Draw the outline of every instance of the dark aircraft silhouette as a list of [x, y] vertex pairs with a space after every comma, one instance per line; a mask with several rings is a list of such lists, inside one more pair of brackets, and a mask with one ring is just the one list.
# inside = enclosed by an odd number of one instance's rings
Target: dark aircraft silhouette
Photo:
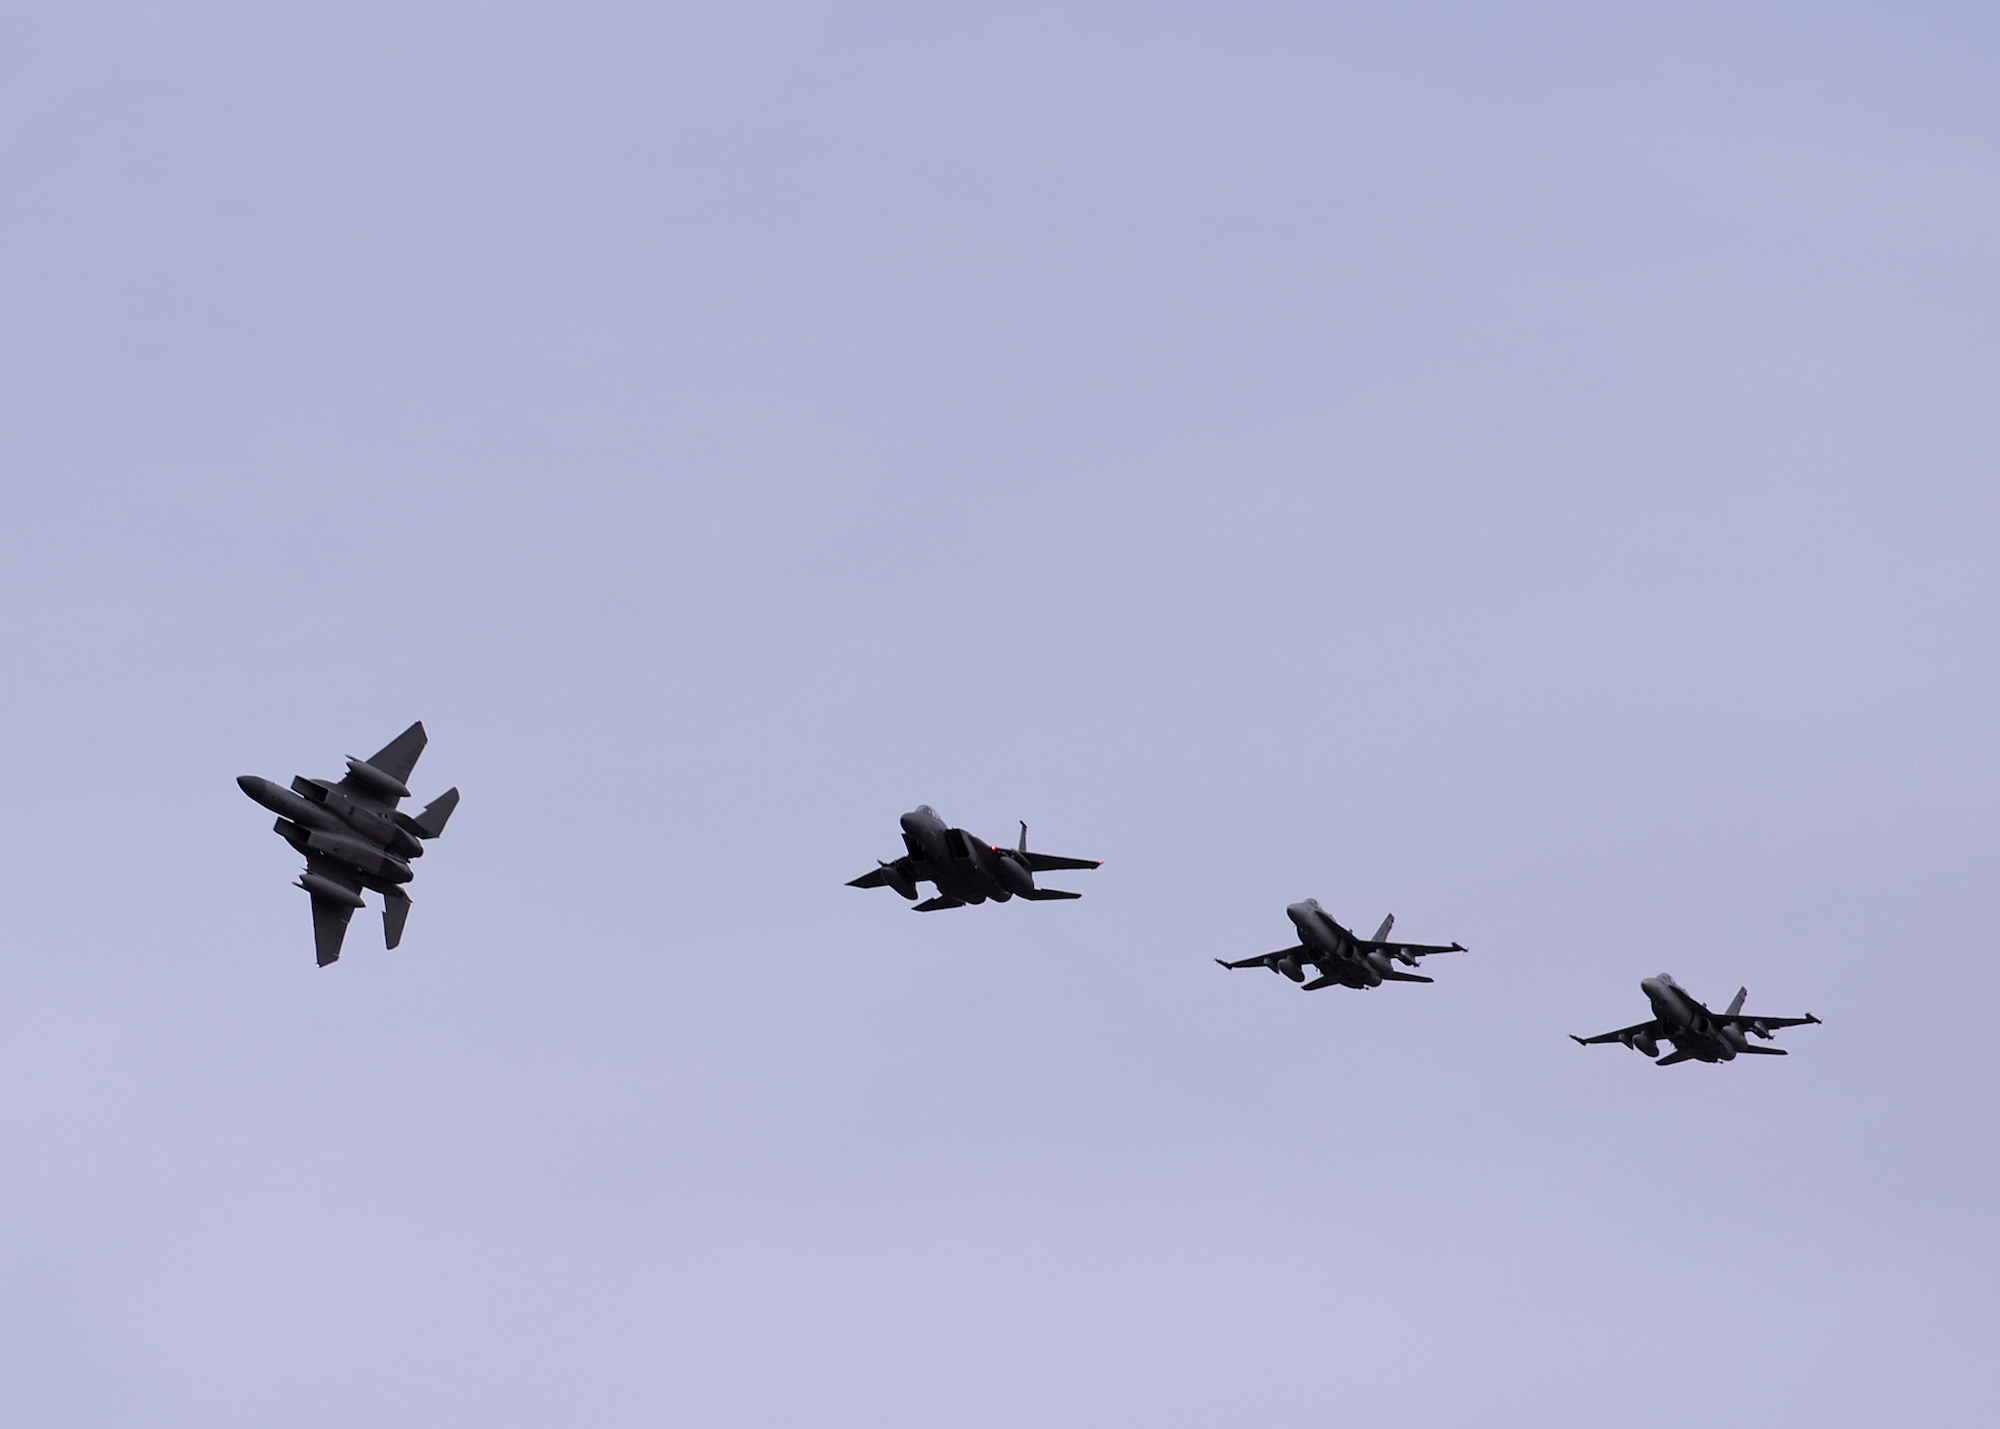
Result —
[[[1266, 967], [1303, 985], [1307, 991], [1338, 985], [1356, 988], [1374, 988], [1385, 981], [1434, 982], [1431, 978], [1394, 969], [1396, 961], [1413, 968], [1419, 958], [1432, 954], [1465, 950], [1461, 944], [1421, 945], [1384, 941], [1395, 923], [1393, 915], [1386, 917], [1372, 939], [1363, 940], [1328, 916], [1314, 898], [1287, 906], [1287, 914], [1300, 932], [1300, 945], [1236, 962], [1215, 959], [1224, 968]], [[1311, 964], [1321, 975], [1305, 983], [1303, 965]]]
[[888, 886], [913, 903], [918, 897], [917, 883], [932, 882], [938, 895], [917, 904], [915, 911], [930, 911], [992, 901], [1004, 902], [1016, 897], [1035, 901], [1079, 898], [1080, 894], [1035, 886], [1033, 874], [1044, 871], [1098, 868], [1101, 861], [1060, 857], [1028, 851], [1026, 824], [1022, 823], [1018, 849], [994, 847], [958, 828], [948, 827], [927, 804], [900, 818], [907, 854], [849, 882], [849, 886], [864, 888]]
[[394, 949], [399, 943], [411, 903], [403, 887], [413, 877], [409, 861], [423, 854], [423, 841], [439, 837], [460, 796], [454, 786], [414, 817], [397, 811], [396, 804], [410, 793], [405, 784], [428, 740], [419, 721], [367, 761], [348, 756], [348, 774], [337, 783], [297, 776], [288, 789], [255, 775], [240, 776], [237, 783], [250, 798], [280, 815], [274, 830], [306, 856], [306, 868], [297, 885], [310, 893], [318, 965], [323, 967], [338, 959], [352, 911], [363, 906], [362, 888], [373, 889], [382, 895], [386, 947]]
[[[1663, 1066], [1691, 1060], [1713, 1062], [1733, 1060], [1738, 1054], [1787, 1055], [1786, 1049], [1749, 1045], [1746, 1033], [1768, 1041], [1774, 1029], [1821, 1022], [1812, 1014], [1794, 1018], [1744, 1015], [1741, 1011], [1748, 989], [1740, 989], [1725, 1012], [1717, 1016], [1678, 985], [1671, 976], [1663, 973], [1640, 983], [1656, 1014], [1650, 1021], [1590, 1038], [1570, 1036], [1581, 1045], [1615, 1042], [1634, 1048]], [[1668, 1040], [1676, 1050], [1659, 1058], [1658, 1041]]]

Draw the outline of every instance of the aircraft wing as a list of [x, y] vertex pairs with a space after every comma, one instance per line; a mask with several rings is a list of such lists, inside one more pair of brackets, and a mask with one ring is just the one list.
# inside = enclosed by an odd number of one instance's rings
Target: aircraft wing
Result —
[[[405, 785], [427, 743], [427, 734], [421, 721], [417, 721], [367, 760], [369, 765]], [[339, 780], [339, 787], [360, 794], [371, 801], [385, 803], [393, 809], [400, 799], [401, 795], [387, 795], [363, 782], [351, 773]], [[448, 807], [442, 813], [447, 818], [450, 811]]]
[[899, 875], [906, 879], [913, 878], [914, 872], [907, 857], [885, 864], [879, 864], [876, 868], [849, 882], [847, 886], [865, 888], [895, 886], [895, 878]]
[[1733, 1026], [1740, 1030], [1749, 1031], [1756, 1027], [1767, 1031], [1802, 1025], [1817, 1025], [1821, 1020], [1810, 1014], [1800, 1017], [1789, 1018], [1745, 1015], [1739, 1014], [1716, 1019], [1722, 1023]]
[[1614, 1031], [1586, 1038], [1571, 1034], [1573, 1040], [1582, 1045], [1589, 1045], [1622, 1041], [1629, 1037], [1638, 1037], [1656, 1040], [1671, 1039], [1673, 1029], [1669, 1029], [1666, 1024], [1656, 1019]]
[[1377, 949], [1397, 957], [1420, 957], [1441, 953], [1467, 951], [1462, 945], [1455, 943], [1448, 945], [1420, 945], [1389, 941], [1376, 941], [1359, 944], [1363, 949]]
[[[353, 908], [351, 904], [324, 897], [315, 891], [311, 897], [317, 964], [323, 968], [339, 958]], [[337, 862], [308, 854], [307, 871], [351, 891], [358, 902], [361, 888], [352, 871]]]
[[417, 721], [368, 760], [371, 765], [400, 780], [407, 781], [427, 743], [427, 734], [421, 721]]
[[1061, 870], [1094, 869], [1101, 866], [1101, 860], [1071, 858], [1027, 851], [1024, 856], [1029, 869], [1036, 873]]
[[1302, 944], [1290, 948], [1238, 961], [1228, 961], [1217, 959], [1218, 964], [1228, 969], [1239, 969], [1253, 967], [1275, 967], [1277, 963], [1286, 960], [1303, 960], [1306, 951]]

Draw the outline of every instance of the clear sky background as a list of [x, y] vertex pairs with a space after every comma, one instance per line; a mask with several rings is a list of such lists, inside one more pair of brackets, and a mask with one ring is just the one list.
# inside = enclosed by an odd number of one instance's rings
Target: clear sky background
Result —
[[[15, 6], [0, 21], [0, 643], [8, 816], [0, 826], [0, 1376], [11, 1422], [74, 1425], [1576, 1425], [1989, 1423], [1996, 1392], [1995, 742], [2000, 644], [2000, 22], [1978, 5], [1406, 6], [489, 6]], [[335, 773], [421, 716], [432, 733], [415, 792], [465, 791], [394, 954], [359, 914], [340, 964], [317, 970], [296, 860], [233, 778]], [[895, 816], [923, 800], [981, 835], [1104, 860], [1079, 901], [914, 916], [894, 894], [841, 886], [898, 849]], [[1348, 923], [1470, 945], [1426, 986], [1317, 993], [1211, 963], [1286, 945], [1285, 903], [1311, 894]], [[1645, 1016], [1638, 979], [1666, 969], [1706, 1000], [1826, 1020], [1781, 1036], [1792, 1057], [1672, 1068], [1566, 1040]]]

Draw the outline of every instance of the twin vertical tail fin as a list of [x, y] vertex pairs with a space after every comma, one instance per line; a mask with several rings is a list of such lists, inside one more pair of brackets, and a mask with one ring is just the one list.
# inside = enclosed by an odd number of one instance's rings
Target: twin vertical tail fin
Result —
[[457, 788], [453, 787], [427, 805], [424, 810], [410, 821], [413, 832], [423, 839], [434, 839], [440, 836], [450, 816], [457, 806], [460, 796]]
[[1386, 940], [1394, 925], [1395, 920], [1394, 915], [1390, 914], [1386, 916], [1370, 941], [1379, 943]]
[[1747, 998], [1747, 987], [1740, 988], [1723, 1015], [1725, 1018], [1734, 1017], [1740, 1012]]
[[400, 888], [383, 893], [383, 907], [385, 946], [394, 950], [399, 944], [411, 906], [409, 897]]

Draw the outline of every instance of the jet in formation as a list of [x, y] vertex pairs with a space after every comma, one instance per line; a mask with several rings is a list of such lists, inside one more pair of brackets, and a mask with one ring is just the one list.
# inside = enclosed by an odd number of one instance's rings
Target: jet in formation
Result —
[[[1036, 886], [1033, 875], [1040, 872], [1098, 868], [1101, 861], [1030, 852], [1027, 846], [1027, 825], [1022, 822], [1018, 848], [992, 846], [959, 828], [947, 826], [931, 807], [924, 805], [900, 817], [906, 854], [850, 881], [849, 886], [862, 888], [889, 887], [916, 905], [915, 911], [933, 911], [992, 901], [1004, 902], [1016, 897], [1035, 901], [1079, 898], [1081, 894]], [[920, 882], [931, 882], [937, 895], [918, 903]]]
[[[1640, 1024], [1588, 1038], [1571, 1036], [1581, 1045], [1617, 1042], [1635, 1049], [1664, 1066], [1691, 1060], [1729, 1062], [1739, 1054], [1788, 1055], [1783, 1048], [1750, 1045], [1748, 1035], [1767, 1041], [1775, 1029], [1821, 1022], [1816, 1016], [1778, 1017], [1743, 1014], [1748, 989], [1740, 989], [1723, 1014], [1714, 1014], [1665, 973], [1642, 980], [1640, 986], [1653, 1007], [1654, 1018]], [[1675, 1049], [1663, 1058], [1659, 1056], [1659, 1042], [1665, 1040]]]
[[[1233, 962], [1215, 959], [1224, 968], [1266, 967], [1300, 984], [1308, 991], [1336, 985], [1357, 988], [1373, 988], [1387, 981], [1430, 983], [1435, 979], [1395, 968], [1396, 963], [1415, 968], [1419, 959], [1432, 954], [1465, 951], [1461, 944], [1423, 945], [1387, 941], [1394, 924], [1393, 914], [1385, 918], [1372, 939], [1363, 940], [1326, 914], [1316, 899], [1311, 898], [1287, 906], [1287, 915], [1298, 929], [1300, 944], [1260, 956]], [[1306, 983], [1304, 966], [1311, 965], [1320, 976]]]
[[352, 912], [363, 906], [362, 889], [372, 889], [382, 896], [386, 947], [398, 946], [411, 905], [404, 887], [413, 877], [410, 861], [422, 855], [424, 842], [439, 837], [460, 796], [454, 786], [414, 816], [397, 811], [398, 802], [411, 794], [406, 783], [428, 739], [420, 720], [366, 761], [348, 756], [348, 774], [337, 782], [295, 776], [288, 789], [253, 774], [240, 777], [237, 783], [250, 798], [279, 815], [274, 831], [306, 856], [306, 868], [296, 884], [310, 894], [318, 965], [325, 966], [338, 959]]

